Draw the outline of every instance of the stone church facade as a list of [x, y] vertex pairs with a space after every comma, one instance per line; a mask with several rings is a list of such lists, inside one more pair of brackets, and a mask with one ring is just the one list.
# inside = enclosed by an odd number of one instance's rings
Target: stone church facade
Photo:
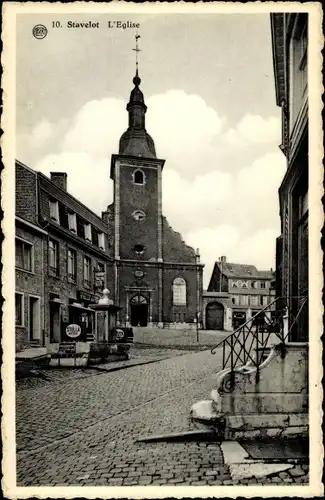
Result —
[[112, 235], [112, 244], [114, 261], [114, 273], [112, 287], [115, 302], [122, 307], [119, 319], [121, 325], [171, 327], [194, 327], [202, 307], [202, 284], [203, 266], [200, 262], [199, 252], [186, 245], [181, 236], [170, 227], [162, 212], [162, 177], [165, 160], [157, 158], [153, 140], [147, 132], [145, 126], [146, 107], [143, 94], [139, 87], [141, 81], [137, 73], [133, 80], [134, 85], [127, 108], [129, 119], [129, 127], [120, 139], [119, 153], [112, 155], [110, 176], [114, 183], [114, 201], [101, 216], [108, 226], [108, 233]]

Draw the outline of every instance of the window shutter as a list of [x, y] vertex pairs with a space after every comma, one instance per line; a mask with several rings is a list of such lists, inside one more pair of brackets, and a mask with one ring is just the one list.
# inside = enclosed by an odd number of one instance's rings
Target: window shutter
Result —
[[76, 214], [74, 213], [69, 213], [68, 216], [68, 220], [69, 230], [76, 233], [77, 231], [77, 225]]
[[98, 236], [98, 242], [99, 248], [102, 248], [100, 249], [105, 250], [105, 234], [103, 233], [99, 233]]
[[89, 241], [90, 242], [92, 242], [92, 238], [91, 225], [92, 224], [88, 223], [84, 225], [85, 235], [85, 239]]
[[49, 202], [50, 212], [50, 218], [59, 224], [60, 223], [59, 212], [59, 206], [57, 201], [50, 200]]

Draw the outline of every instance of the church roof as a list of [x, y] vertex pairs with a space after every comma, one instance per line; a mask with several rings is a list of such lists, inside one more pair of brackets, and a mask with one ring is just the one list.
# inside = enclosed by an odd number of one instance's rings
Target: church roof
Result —
[[120, 140], [119, 147], [119, 154], [129, 155], [134, 156], [140, 156], [150, 158], [156, 158], [156, 154], [154, 142], [150, 135], [146, 131], [145, 129], [137, 129], [129, 127], [127, 131], [123, 133]]
[[242, 278], [246, 278], [271, 279], [275, 276], [272, 271], [259, 271], [254, 265], [240, 264], [225, 262], [216, 262], [215, 265], [219, 267], [220, 271], [227, 277]]

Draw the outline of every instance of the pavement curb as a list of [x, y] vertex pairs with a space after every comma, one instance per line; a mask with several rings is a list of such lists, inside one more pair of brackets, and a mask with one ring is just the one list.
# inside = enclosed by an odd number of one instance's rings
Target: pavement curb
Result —
[[105, 368], [97, 365], [90, 365], [89, 368], [97, 370], [101, 372], [105, 372], [107, 373], [138, 366], [149, 364], [156, 362], [163, 361], [163, 360], [170, 359], [170, 357], [163, 357], [161, 358], [157, 358], [146, 361], [141, 361], [132, 363], [127, 365], [119, 366], [114, 366]]

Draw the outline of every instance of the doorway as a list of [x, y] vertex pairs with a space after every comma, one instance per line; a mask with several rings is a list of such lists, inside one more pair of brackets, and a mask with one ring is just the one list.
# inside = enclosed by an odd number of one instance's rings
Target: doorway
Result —
[[141, 295], [137, 295], [132, 297], [130, 302], [131, 312], [131, 326], [141, 326], [146, 327], [148, 319], [148, 306], [147, 299]]
[[29, 332], [29, 340], [33, 341], [34, 340], [40, 340], [41, 335], [40, 334], [40, 301], [39, 297], [29, 296], [29, 326], [28, 324]]
[[213, 303], [209, 303], [206, 308], [206, 329], [209, 330], [223, 330], [224, 326], [224, 308], [221, 303], [214, 302]]
[[60, 307], [60, 303], [50, 302], [50, 342], [54, 343], [62, 341], [61, 340], [61, 328]]

